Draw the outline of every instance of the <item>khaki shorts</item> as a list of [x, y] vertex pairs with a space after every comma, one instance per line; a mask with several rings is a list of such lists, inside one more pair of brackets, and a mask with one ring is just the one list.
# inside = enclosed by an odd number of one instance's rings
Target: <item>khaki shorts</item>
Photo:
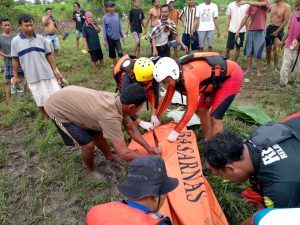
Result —
[[132, 35], [134, 39], [136, 44], [139, 44], [140, 42], [140, 33], [134, 32], [132, 32]]
[[57, 78], [51, 78], [53, 79], [42, 80], [34, 83], [28, 84], [28, 86], [32, 93], [34, 99], [38, 107], [43, 107], [47, 99], [53, 94], [61, 89], [56, 79]]

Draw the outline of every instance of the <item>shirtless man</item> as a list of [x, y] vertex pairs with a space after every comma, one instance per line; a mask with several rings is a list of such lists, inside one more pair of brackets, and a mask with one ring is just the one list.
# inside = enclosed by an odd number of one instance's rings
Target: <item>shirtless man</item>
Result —
[[274, 66], [276, 71], [278, 71], [279, 54], [280, 44], [282, 39], [284, 35], [284, 28], [288, 22], [289, 21], [289, 17], [291, 13], [291, 9], [290, 5], [284, 2], [284, 0], [275, 0], [275, 3], [271, 5], [269, 10], [270, 12], [270, 24], [267, 28], [266, 35], [266, 51], [267, 69], [270, 70], [271, 59], [272, 45], [273, 45]]
[[[144, 32], [144, 37], [147, 33], [147, 28], [150, 20], [151, 22], [151, 30], [155, 25], [156, 23], [159, 19], [161, 14], [160, 9], [160, 0], [152, 0], [152, 4], [153, 6], [148, 13], [146, 19], [145, 27]], [[150, 41], [151, 43], [151, 40]]]
[[59, 33], [64, 36], [64, 40], [66, 37], [67, 33], [65, 34], [60, 30], [59, 30], [57, 25], [55, 19], [52, 14], [52, 9], [50, 8], [46, 8], [45, 12], [45, 16], [42, 17], [42, 24], [44, 27], [45, 37], [52, 45], [53, 46], [55, 55], [59, 54], [58, 53], [59, 46], [59, 42], [58, 38], [56, 34]]

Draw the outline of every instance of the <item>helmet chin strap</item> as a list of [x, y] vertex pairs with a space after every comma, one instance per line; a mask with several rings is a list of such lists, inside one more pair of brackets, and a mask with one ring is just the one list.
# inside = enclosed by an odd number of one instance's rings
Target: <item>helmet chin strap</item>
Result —
[[159, 195], [158, 198], [158, 203], [156, 209], [155, 208], [154, 213], [158, 212], [160, 203], [161, 201], [161, 195]]

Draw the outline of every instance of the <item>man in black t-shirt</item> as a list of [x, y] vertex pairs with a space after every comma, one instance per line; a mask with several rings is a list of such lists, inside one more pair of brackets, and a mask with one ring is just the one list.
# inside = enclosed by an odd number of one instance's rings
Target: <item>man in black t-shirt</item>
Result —
[[[202, 148], [205, 157], [210, 167], [216, 174], [234, 182], [243, 182], [249, 178], [256, 183], [253, 189], [261, 195], [262, 203], [265, 207], [290, 208], [300, 207], [300, 142], [299, 138], [300, 130], [300, 112], [298, 112], [280, 122], [285, 126], [268, 126], [272, 128], [264, 133], [259, 132], [259, 127], [245, 142], [240, 138], [231, 132], [226, 131], [218, 133], [216, 135], [205, 142]], [[277, 132], [282, 137], [291, 132], [292, 130], [295, 134], [290, 135], [281, 141], [272, 142], [267, 145], [270, 140], [280, 140], [274, 137]], [[257, 144], [260, 142], [254, 141], [254, 137], [262, 139], [262, 144]], [[282, 127], [288, 130], [281, 131]]]
[[82, 34], [82, 27], [85, 21], [85, 16], [84, 18], [85, 12], [84, 10], [81, 10], [80, 5], [79, 3], [74, 3], [74, 9], [75, 9], [73, 13], [73, 20], [75, 21], [76, 25], [76, 46], [78, 50], [79, 48], [79, 40]]
[[140, 54], [140, 46], [141, 40], [140, 35], [142, 32], [142, 26], [143, 26], [145, 30], [144, 18], [144, 14], [143, 11], [140, 7], [140, 2], [139, 0], [134, 0], [133, 2], [134, 6], [130, 11], [129, 13], [129, 17], [127, 30], [126, 35], [128, 35], [128, 30], [130, 25], [131, 32], [136, 44], [135, 47], [134, 51], [134, 55], [139, 58]]

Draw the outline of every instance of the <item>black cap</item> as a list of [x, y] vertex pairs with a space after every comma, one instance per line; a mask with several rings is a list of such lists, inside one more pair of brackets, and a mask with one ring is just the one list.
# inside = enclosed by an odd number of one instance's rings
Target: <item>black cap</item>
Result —
[[127, 182], [123, 184], [119, 184], [117, 187], [120, 192], [121, 193], [128, 198], [133, 199], [139, 199], [146, 196], [157, 196], [166, 194], [174, 189], [178, 186], [178, 182], [177, 178], [168, 177], [164, 161], [160, 156], [154, 155], [146, 156], [140, 157], [132, 161], [129, 166]]
[[115, 5], [115, 3], [113, 1], [109, 1], [106, 3], [106, 7], [116, 6]]

